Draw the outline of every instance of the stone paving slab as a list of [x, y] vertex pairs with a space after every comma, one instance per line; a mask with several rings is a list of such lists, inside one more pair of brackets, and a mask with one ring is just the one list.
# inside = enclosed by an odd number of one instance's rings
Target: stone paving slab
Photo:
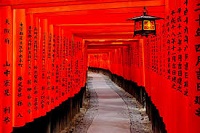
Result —
[[75, 128], [70, 132], [77, 133], [152, 133], [150, 120], [149, 121], [144, 109], [141, 106], [131, 95], [127, 93], [122, 89], [110, 80], [106, 75], [89, 72], [88, 75], [88, 80], [87, 87], [90, 97], [89, 107], [85, 113], [79, 117], [77, 122], [75, 122]]

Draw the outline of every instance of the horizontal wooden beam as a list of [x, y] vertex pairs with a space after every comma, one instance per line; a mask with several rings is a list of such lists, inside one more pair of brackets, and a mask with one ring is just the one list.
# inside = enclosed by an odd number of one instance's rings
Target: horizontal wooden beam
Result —
[[132, 8], [136, 7], [153, 6], [164, 6], [165, 4], [164, 0], [150, 0], [146, 1], [139, 1], [127, 2], [123, 2], [105, 3], [87, 4], [81, 5], [83, 4], [77, 5], [60, 6], [54, 7], [47, 7], [31, 8], [27, 10], [27, 13], [46, 13], [63, 12], [79, 11], [84, 10], [91, 10], [106, 9], [123, 8], [127, 8], [131, 7]]
[[[40, 7], [59, 6], [68, 5], [85, 4], [94, 4], [99, 2], [103, 3], [107, 3], [120, 2], [118, 1], [122, 2], [126, 2], [131, 0], [99, 0], [101, 1], [97, 0], [78, 0], [80, 1], [76, 0], [1, 0], [0, 2], [0, 6], [8, 6], [12, 5], [15, 8], [25, 8], [23, 7], [27, 8]], [[133, 0], [136, 1], [141, 1], [139, 0]]]
[[81, 23], [83, 24], [58, 24], [54, 26], [58, 26], [66, 27], [79, 26], [77, 27], [81, 26], [132, 26], [135, 24], [131, 23], [93, 23], [85, 24]]
[[[41, 14], [40, 12], [40, 14], [36, 14], [36, 16], [40, 17], [44, 16], [45, 17], [62, 16], [66, 16], [67, 17], [75, 15], [82, 16], [91, 15], [95, 15], [95, 17], [98, 13], [98, 17], [102, 17], [100, 16], [107, 14], [112, 15], [116, 14], [120, 15], [121, 14], [125, 14], [123, 15], [129, 14], [131, 18], [134, 15], [141, 15], [143, 7], [125, 7], [123, 8], [117, 8], [103, 9], [87, 10], [81, 10], [64, 12], [45, 13]], [[157, 16], [163, 16], [163, 15], [165, 12], [165, 6], [151, 6], [147, 8], [149, 13], [149, 14]]]
[[118, 38], [119, 39], [113, 38], [115, 39], [111, 38], [106, 38], [108, 39], [83, 39], [83, 41], [87, 43], [92, 42], [107, 42], [105, 41], [113, 42], [118, 40], [123, 41], [121, 40], [126, 41], [136, 41], [139, 39], [133, 38], [128, 39]]

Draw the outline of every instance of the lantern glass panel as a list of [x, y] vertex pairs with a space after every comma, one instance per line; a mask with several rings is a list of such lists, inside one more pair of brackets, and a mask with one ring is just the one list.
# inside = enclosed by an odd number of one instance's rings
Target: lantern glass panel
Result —
[[142, 29], [142, 21], [135, 21], [135, 31], [141, 31]]
[[155, 30], [155, 20], [143, 20], [143, 30]]

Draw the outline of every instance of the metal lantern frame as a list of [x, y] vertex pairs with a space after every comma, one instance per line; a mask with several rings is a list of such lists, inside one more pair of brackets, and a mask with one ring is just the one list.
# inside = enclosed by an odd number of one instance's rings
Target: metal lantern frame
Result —
[[147, 10], [145, 6], [144, 8], [143, 15], [136, 17], [130, 18], [127, 20], [133, 20], [135, 24], [134, 27], [134, 36], [138, 35], [147, 36], [150, 34], [155, 35], [156, 35], [156, 20], [162, 19], [164, 19], [159, 17], [147, 15]]

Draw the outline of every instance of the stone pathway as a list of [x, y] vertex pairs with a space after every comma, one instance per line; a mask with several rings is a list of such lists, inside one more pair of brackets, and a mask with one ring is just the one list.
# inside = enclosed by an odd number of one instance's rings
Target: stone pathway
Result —
[[119, 87], [114, 83], [106, 76], [102, 74], [98, 74], [89, 72], [88, 75], [88, 91], [90, 96], [90, 100], [88, 108], [84, 115], [79, 116], [78, 120], [76, 120], [74, 129], [70, 132], [77, 133], [152, 133], [150, 120], [149, 121], [144, 109], [141, 106], [132, 96]]

